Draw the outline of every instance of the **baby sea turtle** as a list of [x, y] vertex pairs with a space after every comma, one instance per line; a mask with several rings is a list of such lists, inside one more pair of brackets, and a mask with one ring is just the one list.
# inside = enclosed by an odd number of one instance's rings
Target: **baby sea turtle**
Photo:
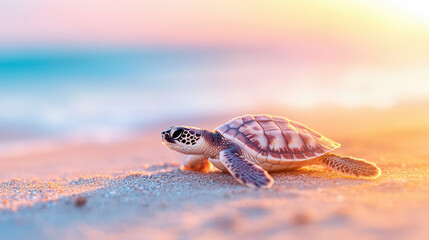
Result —
[[294, 169], [310, 165], [321, 165], [333, 170], [363, 178], [377, 178], [380, 174], [380, 169], [373, 163], [360, 159], [335, 155], [330, 152], [340, 147], [340, 144], [325, 137], [319, 133], [302, 124], [283, 117], [264, 115], [246, 115], [235, 118], [218, 127], [212, 132], [202, 129], [184, 126], [174, 126], [162, 133], [162, 141], [167, 147], [189, 156], [183, 169], [187, 170], [207, 172], [211, 167], [211, 163], [220, 170], [230, 172], [237, 181], [251, 187], [271, 187], [274, 181], [268, 172], [290, 169]]

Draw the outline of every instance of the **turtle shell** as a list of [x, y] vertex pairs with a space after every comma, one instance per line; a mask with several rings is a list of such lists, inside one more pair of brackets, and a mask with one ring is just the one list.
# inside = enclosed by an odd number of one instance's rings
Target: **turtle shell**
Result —
[[231, 140], [239, 144], [252, 155], [261, 160], [280, 163], [282, 161], [302, 161], [311, 159], [322, 155], [340, 147], [340, 144], [325, 137], [304, 125], [286, 118], [282, 117], [266, 115], [246, 115], [237, 117], [215, 129], [215, 132], [218, 132], [226, 138]]

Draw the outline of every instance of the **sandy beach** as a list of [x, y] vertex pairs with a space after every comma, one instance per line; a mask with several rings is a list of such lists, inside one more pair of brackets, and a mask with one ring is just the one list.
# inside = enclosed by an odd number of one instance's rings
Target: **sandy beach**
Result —
[[307, 167], [294, 171], [272, 173], [275, 183], [271, 189], [256, 190], [239, 185], [231, 175], [217, 171], [205, 174], [180, 170], [185, 157], [168, 149], [161, 144], [160, 132], [174, 124], [194, 125], [211, 129], [240, 113], [196, 119], [171, 120], [139, 133], [136, 137], [108, 143], [69, 144], [23, 154], [2, 155], [0, 162], [0, 230], [3, 239], [237, 239], [423, 239], [429, 235], [426, 225], [429, 212], [429, 126], [426, 121], [429, 116], [428, 103], [407, 103], [391, 109], [347, 109], [343, 108], [315, 109], [290, 109], [282, 111], [264, 108], [264, 112], [285, 116], [303, 123], [319, 131], [328, 137], [341, 143], [342, 147], [336, 153], [364, 158], [376, 163], [383, 172], [377, 180], [363, 180], [345, 176], [318, 166]]
[[[301, 240], [429, 240], [429, 1], [413, 0], [402, 1], [376, 0], [236, 1], [176, 0], [150, 1], [60, 0], [0, 1], [0, 240], [87, 240], [176, 240], [211, 239], [251, 240], [256, 239]], [[175, 138], [195, 154], [206, 146], [198, 131], [178, 131], [171, 126], [193, 126], [211, 131], [236, 117], [248, 114], [266, 114], [284, 117], [303, 124], [342, 145], [333, 154], [365, 159], [381, 168], [381, 175], [375, 179], [356, 178], [315, 165], [292, 170], [270, 173], [275, 182], [269, 189], [254, 189], [241, 185], [231, 174], [214, 169], [206, 173], [185, 171], [183, 166], [187, 157], [163, 145], [161, 132], [172, 129], [164, 142]], [[280, 122], [283, 136], [267, 122], [261, 122], [262, 130], [254, 123], [248, 135], [259, 156], [266, 155], [256, 144], [280, 150], [284, 158], [295, 159], [331, 149], [324, 137], [318, 145], [297, 125], [305, 145]], [[331, 168], [374, 176], [379, 173], [373, 165], [325, 154], [318, 159]], [[246, 164], [245, 171], [236, 171], [238, 179], [253, 179], [254, 185], [272, 183], [265, 174]], [[229, 145], [229, 151], [222, 152], [231, 164], [225, 167], [244, 169], [242, 162], [232, 160], [231, 154], [245, 153]], [[267, 157], [265, 167], [275, 170], [275, 159]], [[267, 138], [259, 137], [254, 132], [269, 133]], [[236, 134], [235, 138], [249, 144], [243, 136]], [[287, 167], [300, 166], [296, 163], [288, 163]]]

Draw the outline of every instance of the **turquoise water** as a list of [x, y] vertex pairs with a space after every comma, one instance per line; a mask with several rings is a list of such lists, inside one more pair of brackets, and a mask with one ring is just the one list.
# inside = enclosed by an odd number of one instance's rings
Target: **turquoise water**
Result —
[[214, 86], [220, 78], [214, 73], [222, 67], [224, 61], [232, 58], [234, 54], [211, 50], [202, 50], [112, 49], [103, 49], [49, 50], [0, 50], [0, 131], [16, 132], [4, 135], [0, 140], [6, 141], [15, 138], [45, 135], [66, 134], [80, 132], [90, 134], [94, 132], [110, 132], [127, 131], [171, 118], [179, 118], [183, 116], [204, 114], [229, 108], [216, 99], [226, 95], [218, 92]]
[[256, 109], [279, 109], [285, 107], [309, 107], [325, 105], [385, 107], [389, 107], [400, 101], [427, 97], [429, 87], [427, 83], [428, 69], [426, 65], [418, 65], [403, 69], [399, 68], [382, 70], [359, 63], [326, 62], [321, 59], [306, 58], [286, 52], [251, 51], [224, 49], [192, 49], [90, 48], [31, 48], [27, 49], [0, 50], [0, 142], [63, 135], [85, 136], [114, 136], [151, 126], [159, 122], [173, 122], [177, 119], [188, 119], [225, 113], [244, 114]]

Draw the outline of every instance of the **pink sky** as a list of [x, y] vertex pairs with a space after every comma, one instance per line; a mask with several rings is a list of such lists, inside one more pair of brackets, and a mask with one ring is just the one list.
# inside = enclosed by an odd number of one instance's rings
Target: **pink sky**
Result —
[[3, 3], [0, 12], [0, 44], [38, 43], [45, 44], [55, 43], [64, 44], [117, 44], [203, 46], [280, 46], [298, 42], [320, 42], [320, 44], [383, 45], [389, 37], [389, 44], [404, 46], [415, 40], [420, 47], [429, 37], [429, 18], [425, 18], [425, 13], [410, 4], [405, 6], [385, 3], [394, 1], [342, 1], [336, 0], [322, 1], [260, 1], [256, 0], [242, 1], [203, 1], [199, 0], [185, 1], [166, 0], [152, 1], [130, 0], [119, 1], [109, 0], [17, 0]]
[[292, 1], [284, 0], [263, 1], [259, 0], [236, 1], [221, 0], [217, 1], [189, 0], [180, 1], [170, 0], [147, 1], [137, 0], [16, 0], [3, 3], [0, 9], [0, 48], [15, 46], [105, 46], [176, 47], [194, 48], [203, 47], [221, 48], [225, 47], [259, 49], [269, 49], [298, 56], [306, 61], [313, 60], [321, 63], [327, 61], [341, 63], [356, 62], [378, 68], [384, 65], [390, 68], [412, 64], [428, 65], [429, 59], [429, 4], [424, 1], [414, 0], [409, 1], [385, 0], [358, 0], [354, 1], [336, 0], [319, 1], [315, 0]]

